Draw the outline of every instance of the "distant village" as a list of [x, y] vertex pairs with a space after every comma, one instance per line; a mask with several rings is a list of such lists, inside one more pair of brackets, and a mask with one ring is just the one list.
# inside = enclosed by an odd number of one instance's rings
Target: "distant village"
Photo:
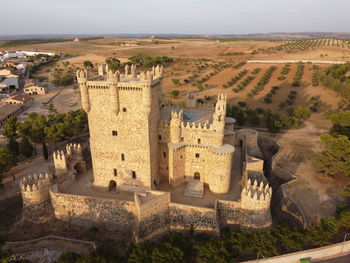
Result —
[[29, 78], [29, 71], [28, 69], [46, 61], [50, 57], [55, 56], [55, 53], [24, 51], [18, 51], [12, 52], [0, 50], [0, 127], [11, 117], [15, 117], [17, 116], [29, 108], [33, 104], [35, 95], [47, 94], [47, 89], [44, 84], [39, 83], [39, 81]]

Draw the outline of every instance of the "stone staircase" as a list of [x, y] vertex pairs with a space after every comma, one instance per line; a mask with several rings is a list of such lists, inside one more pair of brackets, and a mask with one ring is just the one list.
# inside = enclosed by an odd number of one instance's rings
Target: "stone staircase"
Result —
[[184, 195], [190, 197], [199, 198], [203, 198], [204, 192], [204, 183], [199, 180], [193, 180], [189, 181], [185, 190]]

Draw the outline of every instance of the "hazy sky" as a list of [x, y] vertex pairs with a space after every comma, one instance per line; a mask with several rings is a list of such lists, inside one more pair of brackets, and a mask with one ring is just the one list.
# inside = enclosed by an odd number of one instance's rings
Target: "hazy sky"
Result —
[[1, 0], [0, 34], [57, 34], [138, 33], [173, 33], [196, 34], [235, 34], [265, 32], [283, 32], [334, 31], [341, 32], [350, 31], [350, 0], [55, 0]]

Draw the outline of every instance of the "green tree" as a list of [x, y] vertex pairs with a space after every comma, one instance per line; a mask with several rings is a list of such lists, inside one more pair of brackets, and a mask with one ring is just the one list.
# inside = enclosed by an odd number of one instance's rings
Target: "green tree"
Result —
[[180, 84], [180, 79], [172, 79], [172, 81], [175, 86], [179, 86]]
[[317, 153], [314, 159], [316, 163], [326, 174], [330, 175], [334, 175], [339, 172], [345, 173], [346, 175], [350, 176], [350, 141], [348, 137], [342, 135], [334, 137], [332, 137], [329, 133], [321, 134], [321, 144], [323, 148], [323, 152]]
[[74, 263], [78, 262], [78, 260], [82, 257], [78, 254], [73, 252], [64, 251], [58, 258], [56, 262], [57, 263]]
[[173, 97], [175, 97], [175, 98], [179, 96], [180, 92], [179, 90], [173, 90], [170, 92]]
[[45, 160], [48, 160], [49, 155], [47, 146], [45, 142], [42, 143], [43, 156]]
[[30, 143], [27, 137], [23, 137], [19, 145], [20, 153], [24, 156], [28, 158], [32, 156], [34, 149], [32, 145]]
[[350, 110], [343, 110], [332, 114], [330, 117], [331, 120], [333, 124], [333, 126], [330, 132], [333, 135], [344, 135], [348, 137], [350, 140]]
[[10, 138], [8, 142], [8, 147], [10, 151], [17, 155], [19, 155], [19, 144], [16, 139], [12, 138]]
[[78, 263], [108, 263], [112, 262], [114, 263], [123, 262], [117, 253], [116, 250], [109, 246], [105, 245], [99, 247], [95, 250], [86, 255], [80, 259], [79, 258]]
[[7, 139], [12, 138], [18, 138], [17, 131], [17, 127], [18, 121], [17, 123], [17, 118], [12, 117], [8, 119], [4, 125], [3, 128], [4, 129], [3, 134]]
[[330, 218], [326, 218], [322, 219], [320, 223], [313, 224], [306, 229], [305, 234], [305, 238], [307, 243], [314, 247], [323, 246], [329, 245], [336, 234], [337, 232], [337, 222], [335, 218], [333, 217], [328, 217]]
[[283, 126], [283, 124], [280, 116], [281, 115], [272, 113], [269, 111], [268, 110], [265, 114], [265, 123], [267, 128], [269, 132], [276, 133], [278, 133], [281, 129]]
[[108, 57], [105, 61], [108, 66], [108, 68], [114, 72], [120, 69], [121, 68], [121, 64], [120, 60], [119, 60], [116, 58], [112, 57]]
[[306, 120], [310, 118], [311, 114], [311, 112], [309, 108], [305, 108], [301, 106], [299, 106], [295, 108], [293, 112], [293, 117], [295, 117], [297, 119], [302, 120]]
[[196, 253], [196, 257], [195, 262], [200, 263], [209, 263], [213, 262], [220, 263], [237, 262], [237, 261], [233, 259], [229, 249], [223, 240], [211, 240], [203, 244], [199, 244], [194, 246]]
[[12, 152], [6, 147], [0, 147], [0, 183], [3, 178], [3, 174], [9, 170], [14, 166], [16, 165], [18, 160], [15, 154]]
[[151, 256], [152, 263], [172, 263], [183, 262], [184, 258], [184, 254], [182, 250], [180, 248], [176, 247], [169, 243], [165, 242], [153, 249]]
[[83, 65], [85, 69], [92, 69], [94, 67], [92, 62], [88, 60], [87, 60], [83, 62]]
[[152, 261], [151, 254], [153, 249], [153, 245], [149, 242], [147, 242], [138, 245], [132, 249], [128, 257], [128, 263], [137, 263], [141, 262], [146, 263], [152, 263]]

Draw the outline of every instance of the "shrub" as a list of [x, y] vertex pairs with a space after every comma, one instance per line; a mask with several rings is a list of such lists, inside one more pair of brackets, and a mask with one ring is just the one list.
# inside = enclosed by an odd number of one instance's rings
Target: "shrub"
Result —
[[172, 81], [175, 86], [179, 86], [180, 84], [180, 79], [172, 79]]
[[265, 97], [264, 99], [265, 103], [269, 104], [272, 103], [272, 99], [269, 97]]
[[178, 97], [178, 96], [180, 93], [180, 91], [178, 90], [173, 90], [170, 92], [173, 97]]

